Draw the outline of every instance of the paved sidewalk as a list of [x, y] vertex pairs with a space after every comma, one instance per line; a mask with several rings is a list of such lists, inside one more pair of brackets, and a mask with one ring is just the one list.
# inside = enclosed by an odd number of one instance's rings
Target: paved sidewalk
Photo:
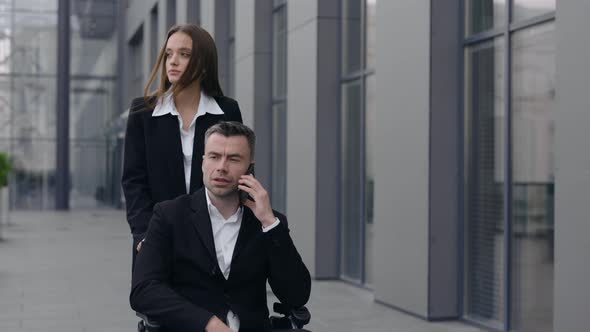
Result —
[[[3, 230], [4, 240], [0, 241], [0, 331], [5, 332], [130, 332], [135, 331], [137, 320], [128, 305], [128, 298], [130, 282], [130, 238], [123, 211], [117, 210], [94, 210], [67, 212], [14, 212], [11, 216], [11, 224]], [[429, 323], [375, 303], [371, 292], [339, 282], [324, 282], [314, 281], [309, 306], [312, 313], [312, 323], [307, 327], [314, 332], [411, 332], [448, 331], [470, 332], [480, 330], [458, 323]]]

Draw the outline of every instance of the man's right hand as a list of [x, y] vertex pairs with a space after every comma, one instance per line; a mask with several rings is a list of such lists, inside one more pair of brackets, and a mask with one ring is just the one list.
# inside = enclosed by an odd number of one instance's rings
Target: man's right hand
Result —
[[232, 330], [226, 325], [220, 319], [215, 316], [213, 316], [209, 321], [206, 327], [205, 328], [205, 332], [235, 332]]

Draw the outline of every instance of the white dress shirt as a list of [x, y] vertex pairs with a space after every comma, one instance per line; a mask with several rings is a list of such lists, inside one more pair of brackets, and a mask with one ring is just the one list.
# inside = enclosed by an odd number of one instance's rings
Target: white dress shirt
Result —
[[[243, 214], [243, 207], [241, 204], [234, 214], [227, 219], [225, 219], [216, 207], [212, 203], [209, 196], [208, 190], [205, 190], [208, 210], [211, 221], [217, 260], [224, 277], [227, 280], [230, 274], [232, 258], [241, 225]], [[240, 325], [239, 318], [230, 310], [227, 316], [228, 327], [234, 331], [238, 331]], [[268, 232], [279, 224], [280, 220], [276, 218], [275, 222], [267, 227], [262, 228], [263, 232]]]
[[197, 111], [190, 124], [188, 130], [184, 130], [182, 118], [176, 108], [171, 91], [169, 91], [159, 100], [152, 114], [153, 117], [162, 116], [167, 114], [171, 114], [177, 117], [179, 124], [180, 133], [183, 156], [184, 164], [184, 175], [187, 195], [190, 191], [191, 172], [193, 153], [193, 149], [195, 130], [195, 123], [197, 118], [207, 113], [219, 115], [223, 115], [224, 113], [217, 103], [214, 98], [208, 96], [201, 91], [201, 95]]

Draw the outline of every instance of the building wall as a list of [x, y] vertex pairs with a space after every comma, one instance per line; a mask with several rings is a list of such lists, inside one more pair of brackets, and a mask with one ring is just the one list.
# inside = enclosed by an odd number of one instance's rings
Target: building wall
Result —
[[560, 0], [557, 4], [556, 25], [557, 105], [557, 115], [555, 119], [556, 132], [555, 151], [556, 155], [555, 202], [555, 270], [554, 301], [554, 331], [586, 331], [590, 314], [588, 303], [590, 292], [588, 285], [590, 278], [590, 261], [587, 256], [590, 251], [590, 211], [587, 206], [590, 195], [590, 153], [587, 142], [590, 141], [590, 133], [587, 128], [590, 121], [590, 101], [588, 97], [588, 88], [590, 84], [590, 67], [587, 62], [590, 57], [590, 36], [579, 31], [587, 31], [590, 26], [584, 14], [590, 12], [590, 3], [573, 0]]
[[379, 301], [424, 317], [428, 315], [428, 309], [429, 164], [429, 127], [430, 3], [423, 1], [402, 0], [398, 1], [377, 1], [377, 56], [376, 71], [377, 137], [382, 137], [375, 149], [375, 262], [375, 298]]
[[317, 71], [317, 52], [316, 54], [318, 28], [317, 5], [316, 1], [306, 0], [288, 2], [288, 42], [287, 51], [288, 55], [287, 74], [288, 99], [287, 104], [287, 181], [286, 203], [292, 235], [299, 251], [312, 275], [315, 276], [316, 236], [316, 153], [317, 142], [316, 137], [316, 121], [318, 110], [316, 102], [318, 90], [316, 83]]
[[255, 53], [255, 46], [254, 42], [255, 36], [255, 0], [243, 0], [241, 1], [236, 1], [236, 19], [236, 57], [236, 85], [235, 83], [236, 93], [235, 97], [239, 102], [244, 124], [253, 127], [255, 122], [254, 115], [254, 110], [255, 98], [254, 91], [255, 73], [254, 69]]

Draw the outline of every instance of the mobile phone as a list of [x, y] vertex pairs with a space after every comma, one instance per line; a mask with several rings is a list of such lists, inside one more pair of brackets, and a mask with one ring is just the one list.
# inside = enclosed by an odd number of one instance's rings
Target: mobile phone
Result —
[[[252, 200], [250, 201], [255, 201], [247, 192], [242, 190], [238, 190], [240, 201], [243, 202], [247, 199]], [[245, 175], [250, 174], [254, 176], [255, 176], [254, 171], [254, 165], [255, 164], [251, 163], [248, 168], [245, 174]]]

